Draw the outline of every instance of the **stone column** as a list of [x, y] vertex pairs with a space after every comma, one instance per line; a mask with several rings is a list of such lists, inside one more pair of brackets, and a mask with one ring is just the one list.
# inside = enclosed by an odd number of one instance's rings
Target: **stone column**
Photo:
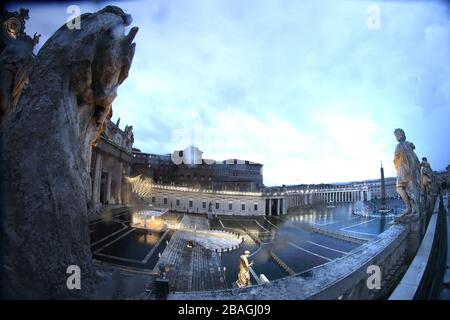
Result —
[[94, 206], [98, 205], [100, 201], [100, 189], [101, 181], [102, 161], [102, 155], [98, 152], [96, 152], [96, 158], [93, 177], [93, 183], [92, 198], [92, 202]]
[[106, 193], [105, 200], [109, 205], [109, 203], [111, 196], [111, 186], [112, 176], [111, 172], [107, 172], [106, 190]]
[[122, 188], [123, 170], [123, 164], [124, 163], [120, 162], [119, 167], [119, 172], [118, 174], [119, 178], [117, 186], [117, 194], [116, 196], [117, 204], [122, 204], [121, 194]]
[[272, 214], [272, 200], [273, 199], [269, 198], [269, 216], [273, 215]]
[[280, 200], [278, 197], [277, 202], [277, 212], [276, 210], [278, 217], [280, 214]]

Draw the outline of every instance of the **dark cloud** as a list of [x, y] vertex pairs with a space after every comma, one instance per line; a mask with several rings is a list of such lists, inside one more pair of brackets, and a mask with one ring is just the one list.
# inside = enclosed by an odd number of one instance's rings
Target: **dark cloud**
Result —
[[[136, 38], [136, 53], [129, 77], [119, 89], [114, 105], [114, 117], [134, 126], [137, 146], [147, 152], [166, 153], [177, 147], [171, 135], [178, 130], [187, 130], [190, 139], [199, 124], [212, 135], [227, 137], [223, 142], [204, 146], [204, 152], [222, 158], [227, 156], [244, 157], [265, 163], [265, 182], [271, 184], [311, 182], [344, 181], [376, 177], [380, 159], [384, 161], [387, 175], [393, 175], [392, 154], [396, 143], [391, 131], [398, 127], [404, 128], [420, 156], [427, 155], [435, 169], [444, 169], [450, 162], [448, 119], [450, 115], [450, 59], [450, 21], [446, 4], [442, 1], [293, 1], [247, 1], [207, 0], [174, 1], [155, 0], [114, 2], [133, 15], [134, 24], [141, 28]], [[28, 33], [41, 32], [45, 41], [67, 18], [66, 4], [41, 6], [30, 6], [30, 20], [27, 26]], [[367, 27], [368, 5], [379, 5], [381, 16], [381, 29], [373, 30]], [[82, 2], [82, 12], [95, 10], [104, 5]]]

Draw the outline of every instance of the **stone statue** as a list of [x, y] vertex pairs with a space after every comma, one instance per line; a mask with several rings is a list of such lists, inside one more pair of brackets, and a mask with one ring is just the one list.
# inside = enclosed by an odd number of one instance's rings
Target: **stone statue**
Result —
[[250, 253], [247, 249], [241, 257], [240, 255], [239, 266], [239, 270], [238, 279], [236, 283], [239, 288], [247, 287], [251, 285], [249, 268], [253, 265], [253, 262], [249, 263], [248, 260]]
[[24, 33], [25, 25], [25, 20], [28, 19], [28, 10], [22, 8], [19, 12], [6, 12], [2, 13], [0, 33], [0, 41], [1, 45], [0, 54], [0, 129], [8, 116], [16, 106], [19, 99], [24, 88], [28, 82], [28, 75], [34, 59], [33, 48], [39, 41], [40, 35], [35, 34], [33, 39]]
[[[44, 299], [92, 297], [95, 292], [97, 276], [92, 261], [88, 223], [88, 202], [91, 197], [91, 187], [90, 168], [92, 144], [99, 137], [112, 110], [112, 103], [117, 95], [117, 88], [127, 78], [135, 50], [134, 38], [138, 30], [135, 26], [125, 36], [125, 27], [131, 24], [131, 16], [116, 6], [108, 6], [95, 13], [84, 13], [81, 17], [82, 29], [70, 29], [64, 24], [47, 41], [40, 50], [30, 70], [29, 84], [0, 132], [1, 147], [0, 154], [0, 191], [2, 208], [2, 223], [0, 230], [2, 235], [0, 276], [1, 296], [7, 298]], [[71, 265], [78, 265], [81, 273], [81, 290], [68, 290], [66, 283], [68, 278], [67, 269]]]
[[397, 174], [396, 190], [405, 204], [406, 210], [398, 217], [394, 220], [397, 222], [405, 221], [405, 219], [418, 217], [419, 213], [420, 191], [420, 163], [414, 151], [414, 145], [406, 140], [405, 132], [401, 129], [395, 129], [394, 134], [398, 142], [395, 151], [394, 163]]
[[120, 122], [121, 118], [119, 117], [116, 122], [116, 126], [119, 127], [120, 126]]
[[6, 45], [6, 43], [12, 40], [15, 40], [17, 36], [25, 34], [25, 21], [29, 19], [29, 10], [22, 8], [19, 11], [11, 12], [4, 10], [0, 11], [0, 54]]
[[133, 143], [134, 143], [134, 137], [133, 130], [133, 126], [128, 126], [128, 125], [125, 127], [125, 131], [124, 131], [128, 139]]
[[432, 191], [433, 176], [433, 172], [429, 163], [426, 157], [423, 157], [420, 165], [421, 167], [421, 183], [423, 194], [425, 201]]

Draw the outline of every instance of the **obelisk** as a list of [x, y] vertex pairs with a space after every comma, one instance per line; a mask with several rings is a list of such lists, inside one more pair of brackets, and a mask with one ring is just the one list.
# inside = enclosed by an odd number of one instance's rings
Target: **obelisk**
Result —
[[382, 208], [380, 209], [385, 209], [386, 201], [386, 195], [385, 184], [384, 169], [381, 162], [380, 172], [381, 174], [381, 204]]

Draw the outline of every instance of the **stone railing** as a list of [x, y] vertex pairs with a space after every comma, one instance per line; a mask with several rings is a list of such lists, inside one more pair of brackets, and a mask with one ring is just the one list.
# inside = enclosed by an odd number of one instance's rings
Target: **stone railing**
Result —
[[[392, 227], [369, 242], [354, 250], [348, 255], [302, 273], [277, 280], [266, 284], [253, 286], [248, 288], [202, 293], [182, 293], [169, 295], [168, 299], [244, 299], [259, 299], [266, 300], [279, 299], [283, 300], [302, 299], [375, 299], [385, 297], [395, 284], [403, 271], [402, 267], [407, 254], [408, 226], [398, 225]], [[369, 276], [368, 267], [373, 265], [380, 266], [382, 276], [381, 289], [369, 289], [366, 283]]]
[[[435, 197], [428, 202], [428, 206], [424, 208], [420, 218], [416, 223], [394, 225], [384, 232], [366, 243], [355, 249], [345, 256], [298, 274], [280, 279], [271, 282], [242, 289], [225, 290], [213, 292], [174, 294], [167, 298], [172, 299], [188, 299], [259, 300], [326, 299], [387, 299], [399, 282], [407, 269], [407, 265], [413, 260], [417, 253], [417, 257], [423, 255], [422, 250], [417, 251], [429, 223], [428, 230], [437, 229], [434, 226], [444, 223], [445, 215], [440, 212], [440, 221], [433, 212]], [[432, 275], [436, 263], [441, 264], [442, 255], [437, 255], [437, 259], [431, 254], [424, 257], [426, 264], [422, 279], [416, 293], [417, 297], [435, 291], [432, 279], [437, 278]], [[446, 229], [432, 235], [431, 231], [425, 235], [424, 247], [433, 238], [432, 244], [442, 243], [446, 233]], [[432, 252], [445, 251], [442, 247], [432, 246]], [[381, 276], [379, 285], [374, 281], [377, 270]]]
[[443, 203], [443, 199], [441, 198], [431, 217], [424, 237], [417, 253], [406, 273], [395, 290], [389, 298], [391, 300], [435, 299], [437, 299], [441, 290], [442, 280], [446, 270], [447, 250], [447, 231], [446, 211]]

